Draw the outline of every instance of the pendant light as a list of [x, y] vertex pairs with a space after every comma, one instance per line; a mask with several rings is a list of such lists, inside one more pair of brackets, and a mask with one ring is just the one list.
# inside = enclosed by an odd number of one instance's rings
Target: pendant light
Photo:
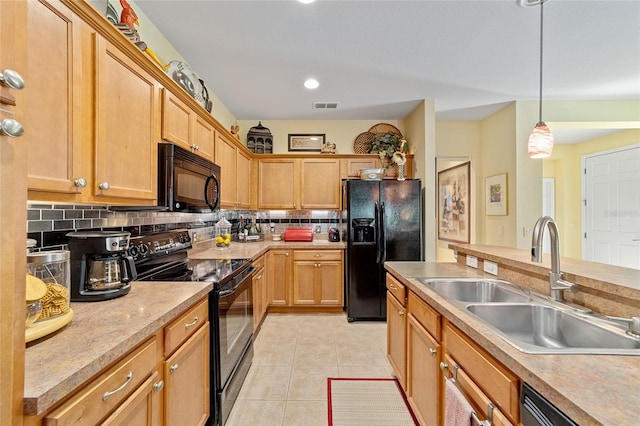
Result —
[[539, 79], [539, 120], [530, 135], [528, 142], [528, 154], [530, 158], [545, 158], [550, 156], [552, 152], [554, 143], [552, 134], [549, 128], [542, 120], [542, 102], [543, 48], [543, 5], [546, 0], [539, 0], [540, 8], [540, 58], [539, 62], [540, 66]]

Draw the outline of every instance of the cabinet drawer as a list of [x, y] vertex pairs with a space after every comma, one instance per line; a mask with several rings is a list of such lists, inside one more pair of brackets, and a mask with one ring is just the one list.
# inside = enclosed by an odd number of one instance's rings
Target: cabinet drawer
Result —
[[409, 291], [408, 294], [408, 303], [407, 301], [408, 312], [412, 314], [429, 333], [439, 341], [441, 338], [440, 315], [417, 296], [413, 292]]
[[459, 330], [447, 322], [443, 329], [443, 337], [445, 350], [473, 381], [499, 408], [513, 423], [519, 423], [519, 378], [500, 364]]
[[153, 338], [138, 348], [96, 379], [84, 386], [82, 390], [68, 401], [43, 419], [43, 424], [47, 426], [56, 426], [86, 424], [96, 424], [114, 409], [120, 405], [125, 399], [147, 379], [156, 366], [156, 340]]
[[406, 306], [406, 287], [391, 275], [388, 272], [386, 275], [386, 286], [389, 292], [395, 296], [398, 301], [403, 305], [401, 306]]
[[265, 255], [263, 255], [261, 256], [252, 262], [252, 264], [256, 269], [256, 271], [258, 271], [263, 268], [264, 268], [265, 262]]
[[174, 321], [164, 329], [164, 350], [165, 356], [169, 356], [174, 350], [192, 335], [204, 324], [208, 321], [208, 300], [204, 299]]
[[294, 257], [294, 261], [304, 260], [313, 261], [336, 260], [342, 260], [342, 250], [295, 250], [293, 255]]

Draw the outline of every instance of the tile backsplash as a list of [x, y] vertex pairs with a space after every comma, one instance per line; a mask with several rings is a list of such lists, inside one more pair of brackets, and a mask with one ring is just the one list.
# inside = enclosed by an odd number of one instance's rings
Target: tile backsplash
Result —
[[340, 220], [340, 212], [332, 210], [320, 211], [266, 211], [220, 210], [208, 213], [182, 213], [151, 211], [111, 211], [108, 206], [64, 204], [36, 202], [27, 202], [27, 237], [37, 240], [37, 248], [59, 248], [67, 243], [66, 234], [73, 231], [90, 230], [115, 230], [131, 232], [132, 236], [178, 229], [192, 229], [197, 235], [198, 240], [213, 238], [214, 224], [223, 217], [231, 222], [235, 234], [240, 218], [248, 219], [255, 215], [263, 233], [270, 233], [271, 224], [277, 234], [288, 228], [307, 228], [326, 233], [329, 227], [336, 226]]

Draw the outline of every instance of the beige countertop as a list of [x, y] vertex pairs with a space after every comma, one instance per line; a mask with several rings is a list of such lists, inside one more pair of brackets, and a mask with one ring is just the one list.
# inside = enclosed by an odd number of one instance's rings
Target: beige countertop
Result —
[[75, 315], [71, 323], [54, 334], [28, 345], [25, 355], [25, 386], [24, 415], [38, 415], [43, 413], [64, 397], [162, 328], [199, 300], [207, 296], [212, 287], [211, 282], [134, 282], [128, 295], [111, 300], [96, 302], [70, 303]]
[[274, 241], [267, 237], [264, 241], [244, 243], [232, 242], [228, 249], [220, 250], [215, 247], [215, 242], [211, 241], [207, 241], [200, 243], [196, 243], [189, 253], [189, 257], [195, 259], [232, 259], [245, 258], [254, 260], [271, 249], [334, 249], [343, 250], [347, 247], [345, 242], [328, 242], [326, 234], [314, 234], [314, 240], [311, 242], [294, 242]]
[[[415, 278], [420, 277], [460, 277], [489, 276], [480, 271], [453, 263], [401, 262], [387, 262], [384, 266], [409, 288], [501, 362], [508, 368], [538, 391], [580, 425], [600, 424], [611, 425], [630, 425], [638, 423], [638, 408], [640, 404], [640, 356], [524, 354], [516, 349], [496, 335], [493, 331], [464, 310], [450, 303]], [[522, 253], [510, 252], [510, 259], [522, 257]], [[496, 258], [507, 253], [492, 248]]]

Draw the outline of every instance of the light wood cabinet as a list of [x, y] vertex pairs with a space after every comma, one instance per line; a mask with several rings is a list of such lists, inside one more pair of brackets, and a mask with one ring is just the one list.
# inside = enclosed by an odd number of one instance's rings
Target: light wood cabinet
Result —
[[294, 305], [343, 307], [343, 287], [342, 250], [295, 250], [293, 254], [293, 293], [292, 304]]
[[176, 144], [184, 148], [196, 153], [210, 161], [214, 161], [214, 154], [215, 132], [213, 126], [166, 88], [163, 91], [162, 116], [162, 139]]
[[221, 185], [220, 206], [224, 208], [251, 208], [251, 159], [250, 154], [245, 153], [232, 138], [219, 132], [216, 134], [215, 151], [215, 161], [221, 168]]
[[291, 299], [290, 293], [292, 276], [291, 275], [291, 251], [282, 249], [274, 249], [269, 251], [267, 256], [269, 305], [272, 306], [289, 306]]
[[[443, 342], [446, 352], [455, 364], [449, 364], [449, 370], [453, 370], [453, 365], [458, 365], [480, 389], [512, 423], [518, 424], [520, 420], [519, 391], [521, 383], [518, 377], [500, 363], [462, 332], [446, 320], [443, 325]], [[479, 413], [486, 410], [486, 405]]]
[[28, 182], [29, 198], [35, 200], [112, 204], [154, 204], [157, 197], [157, 142], [160, 138], [160, 87], [157, 80], [88, 24], [84, 22], [62, 2], [54, 0], [28, 2], [29, 65], [28, 74], [33, 77], [29, 86], [29, 97], [32, 107], [28, 120], [31, 135], [28, 139], [29, 151]]
[[340, 175], [340, 160], [333, 158], [324, 158], [274, 158], [258, 160], [258, 208], [263, 209], [339, 209], [341, 188]]
[[268, 304], [267, 275], [265, 265], [266, 255], [262, 255], [252, 263], [256, 269], [253, 275], [252, 282], [253, 311], [254, 327], [254, 337], [258, 330], [266, 313]]
[[367, 157], [346, 158], [341, 160], [341, 172], [340, 170], [341, 179], [359, 178], [361, 169], [365, 169], [378, 168], [380, 163], [379, 158], [371, 156]]
[[159, 373], [156, 371], [119, 407], [106, 420], [101, 423], [102, 426], [121, 425], [129, 425], [152, 426], [163, 424], [162, 417], [162, 384]]
[[210, 344], [210, 325], [208, 321], [200, 328], [165, 361], [164, 366], [165, 388], [165, 425], [204, 425], [210, 414], [210, 356], [209, 352]]
[[387, 310], [386, 314], [387, 320], [387, 357], [402, 388], [406, 390], [406, 310], [405, 287], [389, 274], [386, 275], [387, 297]]
[[407, 308], [406, 375], [406, 392], [408, 401], [419, 420], [420, 424], [437, 426], [441, 424], [442, 411], [440, 403], [442, 396], [442, 389], [439, 366], [442, 353], [441, 346], [438, 340], [440, 333], [440, 316], [413, 293], [409, 291]]

